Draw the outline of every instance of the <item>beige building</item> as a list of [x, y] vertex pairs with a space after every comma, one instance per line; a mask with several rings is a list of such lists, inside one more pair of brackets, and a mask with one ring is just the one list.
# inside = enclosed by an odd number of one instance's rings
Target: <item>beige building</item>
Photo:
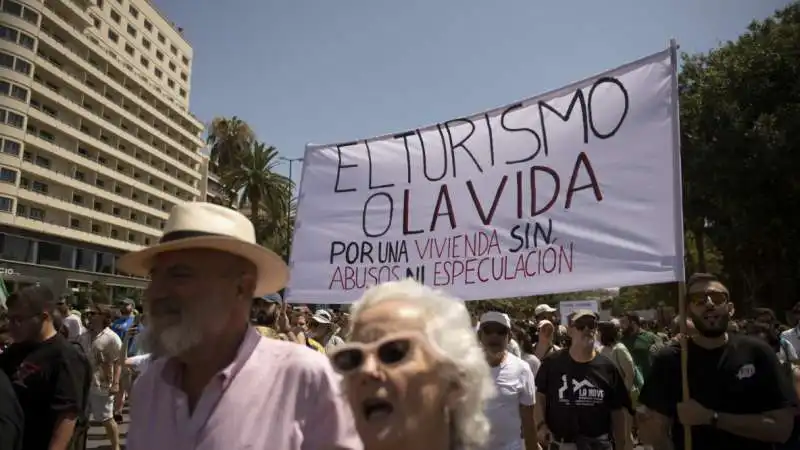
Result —
[[117, 297], [144, 283], [116, 270], [115, 261], [121, 253], [157, 242], [171, 207], [181, 201], [206, 199], [209, 182], [204, 177], [207, 165], [201, 153], [203, 124], [188, 111], [193, 50], [179, 29], [145, 0], [0, 0], [0, 247], [0, 269], [7, 284], [19, 285], [32, 282], [47, 282], [59, 292], [84, 288], [96, 280], [115, 287]]

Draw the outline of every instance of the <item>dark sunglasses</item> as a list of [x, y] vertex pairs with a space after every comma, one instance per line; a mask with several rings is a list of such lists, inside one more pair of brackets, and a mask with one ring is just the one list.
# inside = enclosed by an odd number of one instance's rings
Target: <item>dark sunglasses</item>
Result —
[[721, 305], [728, 302], [729, 298], [727, 293], [720, 291], [706, 291], [702, 292], [692, 292], [687, 295], [688, 300], [692, 305], [699, 306], [705, 305], [709, 301], [716, 306]]
[[334, 369], [341, 374], [345, 374], [356, 371], [362, 367], [370, 354], [374, 354], [377, 359], [382, 365], [391, 366], [403, 363], [411, 353], [413, 348], [424, 340], [418, 334], [404, 334], [402, 335], [394, 334], [369, 344], [353, 342], [337, 347], [330, 355], [330, 360]]
[[573, 327], [575, 328], [579, 331], [583, 331], [587, 329], [591, 330], [595, 330], [599, 327], [597, 322], [593, 320], [585, 321], [579, 321], [581, 320], [574, 322]]
[[510, 331], [509, 329], [501, 326], [493, 327], [495, 326], [487, 326], [480, 329], [483, 334], [488, 335], [496, 335], [504, 337], [508, 335]]

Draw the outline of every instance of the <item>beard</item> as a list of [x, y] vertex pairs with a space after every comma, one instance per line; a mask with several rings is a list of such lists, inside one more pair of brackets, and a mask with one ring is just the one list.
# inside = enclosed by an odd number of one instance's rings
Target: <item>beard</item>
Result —
[[702, 315], [698, 315], [688, 311], [688, 316], [692, 321], [694, 328], [699, 335], [709, 338], [715, 338], [723, 336], [727, 332], [730, 319], [729, 315], [724, 313], [720, 314], [717, 320], [708, 322]]
[[177, 357], [200, 345], [204, 336], [202, 323], [197, 318], [192, 316], [191, 312], [181, 311], [173, 308], [166, 312], [161, 308], [157, 308], [160, 310], [148, 312], [148, 326], [143, 330], [139, 339], [144, 350], [151, 354], [153, 358], [164, 357]]

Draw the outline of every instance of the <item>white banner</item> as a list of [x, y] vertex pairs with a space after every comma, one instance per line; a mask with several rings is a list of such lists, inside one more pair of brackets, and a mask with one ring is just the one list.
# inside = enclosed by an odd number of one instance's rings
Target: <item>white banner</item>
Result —
[[467, 300], [511, 297], [683, 280], [683, 246], [677, 110], [675, 47], [669, 50], [550, 93], [492, 111], [382, 137], [306, 148], [291, 262], [290, 301], [334, 304], [354, 302], [368, 286], [411, 276]]
[[599, 314], [600, 312], [599, 306], [597, 300], [585, 300], [581, 301], [563, 301], [559, 302], [558, 307], [561, 323], [565, 325], [570, 324], [568, 319], [569, 315], [578, 310], [588, 310]]

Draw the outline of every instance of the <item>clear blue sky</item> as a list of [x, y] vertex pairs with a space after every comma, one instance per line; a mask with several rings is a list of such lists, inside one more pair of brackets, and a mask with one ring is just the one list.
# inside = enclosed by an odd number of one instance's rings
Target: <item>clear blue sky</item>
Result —
[[[305, 144], [351, 140], [417, 127], [509, 103], [558, 87], [665, 48], [670, 37], [677, 38], [683, 52], [706, 51], [741, 34], [751, 20], [765, 18], [789, 0], [328, 0], [249, 0], [215, 1], [153, 0], [170, 19], [183, 28], [194, 50], [191, 98], [191, 110], [207, 123], [214, 117], [236, 115], [250, 123], [261, 140], [277, 147], [287, 157], [302, 157]], [[299, 180], [299, 167], [295, 165], [294, 179]]]

